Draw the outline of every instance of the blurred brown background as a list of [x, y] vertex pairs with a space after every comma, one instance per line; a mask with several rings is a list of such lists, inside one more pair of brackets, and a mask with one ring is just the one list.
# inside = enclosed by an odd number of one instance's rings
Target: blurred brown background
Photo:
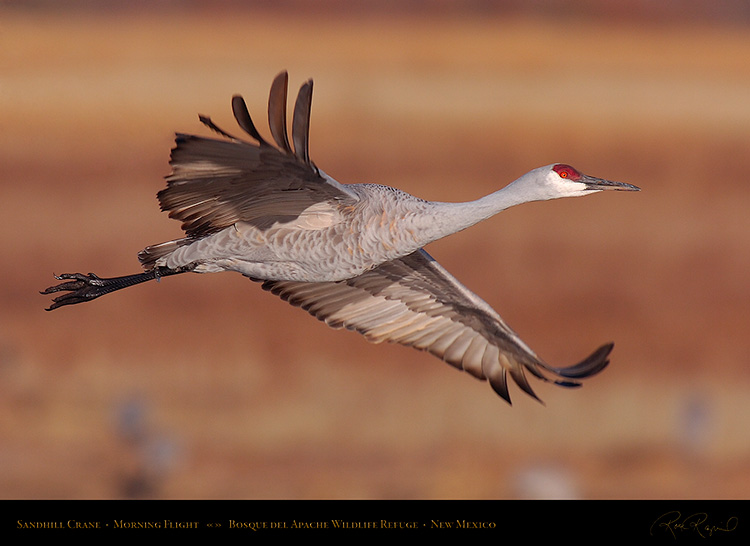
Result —
[[[0, 2], [0, 179], [2, 274], [0, 289], [0, 497], [5, 498], [747, 498], [750, 494], [750, 334], [748, 327], [750, 252], [750, 13], [745, 2], [565, 2], [373, 3], [359, 10], [344, 2], [322, 2], [316, 11], [293, 3], [185, 2], [174, 0], [123, 9], [118, 3], [73, 2], [56, 11], [54, 2]], [[274, 74], [288, 68], [293, 92], [308, 77], [315, 78], [311, 153], [316, 163], [341, 182], [379, 182], [434, 200], [468, 200], [492, 192], [532, 168], [561, 160], [590, 174], [636, 184], [643, 192], [608, 194], [521, 206], [428, 248], [440, 262], [494, 307], [543, 358], [556, 365], [572, 364], [605, 341], [616, 341], [611, 367], [576, 391], [533, 383], [545, 406], [512, 389], [513, 407], [505, 405], [487, 386], [425, 354], [398, 346], [373, 346], [354, 333], [333, 331], [238, 275], [181, 276], [123, 291], [88, 304], [45, 313], [50, 298], [37, 293], [54, 282], [53, 273], [80, 271], [112, 276], [139, 271], [136, 254], [143, 246], [180, 236], [179, 225], [160, 212], [154, 194], [163, 187], [174, 130], [208, 134], [196, 117], [203, 112], [231, 131], [230, 96], [241, 92], [264, 133], [267, 92]]]

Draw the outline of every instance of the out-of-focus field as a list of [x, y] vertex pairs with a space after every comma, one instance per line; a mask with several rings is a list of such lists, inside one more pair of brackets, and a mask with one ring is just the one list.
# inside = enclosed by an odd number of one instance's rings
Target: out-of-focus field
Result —
[[[155, 13], [94, 16], [7, 12], [0, 19], [0, 202], [2, 206], [0, 316], [0, 497], [11, 498], [746, 498], [750, 495], [750, 282], [750, 29], [500, 18], [342, 17], [244, 12]], [[434, 257], [494, 307], [544, 359], [559, 366], [574, 363], [605, 341], [616, 341], [609, 369], [573, 391], [534, 382], [544, 406], [513, 389], [510, 408], [485, 385], [428, 355], [398, 346], [372, 346], [354, 333], [333, 331], [238, 275], [184, 275], [118, 292], [95, 302], [45, 313], [50, 298], [37, 293], [54, 282], [53, 273], [80, 271], [112, 276], [139, 271], [136, 254], [143, 246], [180, 236], [179, 225], [158, 210], [155, 194], [162, 187], [174, 131], [208, 133], [196, 119], [200, 112], [234, 132], [229, 97], [242, 92], [263, 133], [269, 82], [286, 67], [294, 90], [308, 77], [315, 78], [311, 146], [314, 162], [342, 182], [383, 182], [430, 200], [470, 200], [493, 191], [532, 168], [561, 160], [590, 174], [636, 184], [644, 190], [524, 205], [429, 247]]]

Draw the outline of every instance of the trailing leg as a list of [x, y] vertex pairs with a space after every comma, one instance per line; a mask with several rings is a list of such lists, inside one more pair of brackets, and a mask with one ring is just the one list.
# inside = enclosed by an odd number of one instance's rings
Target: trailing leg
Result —
[[87, 275], [78, 273], [55, 275], [56, 279], [69, 281], [52, 286], [41, 292], [41, 294], [50, 294], [62, 291], [69, 292], [53, 299], [53, 303], [47, 310], [52, 310], [62, 306], [80, 303], [92, 300], [106, 294], [144, 282], [194, 270], [193, 264], [175, 269], [157, 267], [143, 273], [110, 278], [101, 278], [91, 272]]

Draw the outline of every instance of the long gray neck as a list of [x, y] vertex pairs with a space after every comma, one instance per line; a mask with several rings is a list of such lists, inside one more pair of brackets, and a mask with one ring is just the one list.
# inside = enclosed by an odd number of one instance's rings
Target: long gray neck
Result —
[[424, 244], [434, 241], [472, 226], [510, 207], [527, 202], [546, 198], [542, 196], [527, 195], [519, 191], [516, 185], [519, 180], [493, 193], [474, 201], [458, 203], [429, 202], [424, 215], [417, 221], [420, 234], [425, 240]]

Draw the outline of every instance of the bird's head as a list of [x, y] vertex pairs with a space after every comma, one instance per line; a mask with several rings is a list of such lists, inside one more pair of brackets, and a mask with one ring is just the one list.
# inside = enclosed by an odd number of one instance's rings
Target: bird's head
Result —
[[539, 201], [586, 195], [606, 190], [639, 191], [638, 187], [634, 185], [597, 178], [584, 174], [567, 164], [556, 163], [535, 169], [525, 174], [508, 186], [508, 190], [513, 193], [518, 203], [532, 201]]
[[536, 173], [535, 177], [541, 184], [542, 189], [547, 195], [547, 199], [585, 195], [591, 193], [607, 190], [632, 191], [640, 191], [638, 187], [633, 185], [599, 178], [584, 174], [569, 165], [557, 163], [530, 172]]

